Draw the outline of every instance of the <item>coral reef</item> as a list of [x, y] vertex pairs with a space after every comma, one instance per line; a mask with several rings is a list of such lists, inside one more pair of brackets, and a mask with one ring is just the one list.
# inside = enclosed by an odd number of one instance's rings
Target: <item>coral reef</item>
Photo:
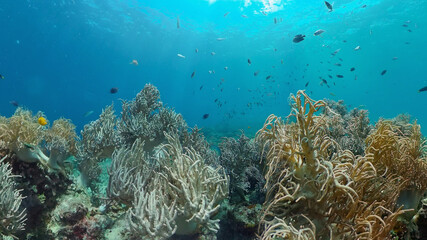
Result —
[[26, 214], [25, 209], [22, 209], [22, 202], [23, 196], [21, 195], [21, 191], [17, 189], [17, 185], [13, 178], [17, 177], [12, 174], [12, 170], [9, 164], [3, 161], [7, 158], [3, 157], [0, 161], [0, 227], [0, 235], [13, 235], [16, 231], [21, 231], [25, 228]]
[[378, 174], [373, 157], [357, 156], [350, 151], [342, 149], [338, 142], [331, 138], [328, 131], [331, 118], [326, 115], [314, 115], [321, 109], [327, 107], [325, 101], [314, 101], [307, 96], [304, 91], [298, 91], [296, 96], [291, 95], [291, 113], [288, 118], [297, 120], [285, 124], [281, 118], [271, 115], [266, 121], [263, 128], [257, 133], [257, 138], [262, 141], [267, 153], [266, 185], [267, 191], [264, 214], [262, 221], [262, 239], [292, 238], [305, 239], [321, 238], [356, 239], [387, 239], [390, 235], [390, 231], [395, 227], [398, 216], [407, 212], [396, 204], [400, 192], [403, 187], [397, 176], [393, 174]]
[[271, 114], [253, 140], [243, 133], [237, 138], [222, 138], [214, 152], [199, 127], [189, 128], [182, 116], [162, 104], [159, 91], [152, 84], [147, 84], [132, 101], [122, 101], [122, 113], [116, 117], [113, 105], [107, 106], [97, 120], [86, 125], [78, 138], [72, 121], [61, 118], [42, 126], [36, 120], [44, 114], [40, 112], [35, 115], [19, 107], [11, 118], [0, 117], [0, 239], [66, 239], [70, 240], [91, 239], [211, 239], [264, 239], [404, 239], [425, 237], [427, 220], [427, 145], [418, 124], [405, 114], [390, 120], [380, 119], [374, 126], [370, 124], [367, 111], [359, 108], [348, 111], [343, 101], [336, 102], [328, 100], [314, 101], [303, 90], [290, 97], [291, 113], [286, 119]]
[[223, 166], [226, 172], [230, 177], [230, 201], [234, 203], [249, 203], [248, 205], [255, 203], [261, 203], [265, 200], [263, 198], [264, 192], [263, 187], [265, 182], [262, 173], [263, 166], [262, 165], [263, 161], [259, 150], [260, 147], [258, 143], [246, 137], [243, 132], [238, 139], [230, 138], [224, 138], [219, 145], [220, 153], [219, 163]]
[[77, 145], [77, 153], [76, 157], [78, 168], [81, 173], [84, 182], [93, 192], [99, 192], [98, 182], [99, 184], [99, 176], [101, 173], [101, 169], [99, 163], [107, 158], [110, 158], [115, 149], [118, 144], [118, 140], [116, 128], [117, 120], [114, 111], [114, 106], [111, 105], [104, 109], [98, 119], [84, 126], [84, 130], [81, 133], [81, 139]]

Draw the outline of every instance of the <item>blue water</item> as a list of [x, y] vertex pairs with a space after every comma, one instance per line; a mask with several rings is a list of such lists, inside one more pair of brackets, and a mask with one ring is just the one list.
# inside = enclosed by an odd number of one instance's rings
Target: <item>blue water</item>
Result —
[[[190, 126], [195, 125], [222, 130], [241, 128], [250, 131], [257, 131], [270, 113], [286, 116], [289, 112], [287, 100], [289, 94], [305, 88], [313, 99], [342, 99], [353, 108], [362, 105], [370, 111], [371, 120], [375, 121], [380, 117], [390, 118], [400, 113], [408, 113], [418, 120], [425, 132], [427, 124], [427, 92], [417, 93], [418, 89], [427, 85], [426, 69], [427, 49], [425, 42], [427, 35], [427, 0], [394, 1], [390, 0], [362, 1], [334, 1], [334, 11], [329, 12], [322, 1], [251, 1], [153, 0], [149, 1], [135, 0], [67, 0], [59, 1], [25, 0], [4, 1], [0, 5], [0, 72], [5, 78], [0, 80], [0, 115], [11, 116], [16, 108], [8, 102], [15, 101], [34, 112], [43, 111], [51, 121], [60, 117], [70, 118], [80, 130], [88, 122], [97, 118], [102, 108], [114, 102], [120, 112], [120, 99], [132, 100], [147, 82], [159, 87], [163, 102], [183, 115]], [[294, 44], [291, 39], [297, 34], [306, 34], [305, 40]], [[326, 30], [321, 36], [312, 36], [318, 28]], [[326, 79], [330, 88], [325, 85], [321, 86], [319, 77]], [[109, 94], [112, 87], [119, 88], [118, 94]], [[138, 66], [129, 64], [134, 58], [139, 62]], [[95, 111], [91, 116], [83, 117], [87, 111]], [[178, 16], [180, 20], [180, 29], [176, 28]], [[201, 118], [205, 114], [210, 114], [208, 119]], [[330, 54], [341, 49], [334, 57]], [[355, 67], [355, 72], [350, 72], [350, 67]], [[185, 55], [185, 60], [176, 55]], [[345, 78], [336, 78], [339, 73]], [[216, 38], [226, 38], [222, 42]], [[353, 49], [360, 45], [359, 51]], [[195, 71], [194, 78], [189, 77]]]

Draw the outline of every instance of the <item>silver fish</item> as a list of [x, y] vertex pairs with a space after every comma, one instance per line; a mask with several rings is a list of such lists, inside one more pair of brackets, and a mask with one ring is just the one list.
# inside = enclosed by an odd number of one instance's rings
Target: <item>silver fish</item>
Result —
[[316, 31], [315, 31], [313, 35], [316, 36], [320, 35], [326, 31], [321, 29], [320, 29]]

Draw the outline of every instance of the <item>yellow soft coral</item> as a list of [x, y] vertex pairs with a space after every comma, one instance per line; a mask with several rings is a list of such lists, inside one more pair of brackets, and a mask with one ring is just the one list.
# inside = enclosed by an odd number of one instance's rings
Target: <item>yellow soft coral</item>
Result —
[[278, 237], [288, 238], [311, 239], [318, 237], [324, 239], [383, 239], [387, 238], [397, 219], [404, 211], [394, 206], [401, 186], [394, 175], [379, 176], [373, 163], [363, 156], [355, 156], [351, 151], [343, 149], [327, 132], [333, 117], [325, 115], [314, 115], [323, 107], [327, 108], [323, 101], [315, 101], [308, 97], [304, 91], [298, 91], [297, 95], [291, 95], [291, 113], [286, 124], [282, 119], [272, 115], [268, 118], [264, 126], [257, 134], [257, 139], [263, 143], [267, 153], [266, 163], [267, 167], [265, 176], [267, 193], [264, 209], [262, 239], [267, 240], [274, 239]]

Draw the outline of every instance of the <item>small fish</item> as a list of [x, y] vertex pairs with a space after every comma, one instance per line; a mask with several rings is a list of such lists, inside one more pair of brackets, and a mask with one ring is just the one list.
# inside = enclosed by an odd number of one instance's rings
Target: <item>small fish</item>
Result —
[[94, 113], [95, 112], [91, 110], [89, 111], [88, 111], [82, 116], [87, 117], [88, 117]]
[[342, 64], [338, 63], [333, 64], [336, 66], [342, 66]]
[[248, 18], [248, 16], [243, 14], [241, 16], [244, 18]]
[[321, 80], [323, 81], [321, 82], [327, 85], [328, 84], [327, 80], [322, 78]]
[[425, 91], [427, 91], [427, 86], [423, 87], [417, 91], [420, 92], [418, 93]]
[[337, 78], [343, 78], [345, 76], [341, 75], [336, 75]]
[[218, 38], [215, 40], [220, 41], [226, 40], [226, 38]]
[[19, 103], [17, 101], [13, 100], [9, 102], [10, 104], [16, 107], [19, 107]]
[[270, 79], [272, 76], [270, 75], [266, 77], [266, 80]]
[[204, 119], [207, 119], [209, 116], [209, 114], [205, 114], [201, 117]]
[[305, 85], [306, 88], [309, 84], [309, 83], [308, 81]]
[[368, 6], [366, 4], [361, 7], [362, 8], [366, 8]]
[[305, 35], [301, 34], [298, 34], [294, 36], [293, 41], [294, 43], [298, 43], [304, 40]]
[[325, 32], [325, 30], [320, 29], [316, 31], [315, 31], [313, 35], [316, 36], [318, 36]]
[[4, 76], [0, 74], [0, 79], [4, 79]]
[[397, 57], [393, 57], [392, 60], [397, 60], [399, 58]]
[[47, 124], [47, 120], [43, 117], [39, 117], [38, 119], [38, 123], [42, 126], [48, 125]]
[[333, 11], [333, 7], [332, 6], [329, 2], [325, 1], [324, 2], [326, 6], [329, 10], [329, 12], [332, 12]]
[[191, 74], [191, 78], [193, 78], [195, 75], [195, 71]]
[[197, 53], [200, 51], [196, 48], [195, 51]]
[[200, 90], [202, 90], [203, 86], [202, 84], [199, 89]]
[[177, 56], [184, 59], [187, 58], [183, 55], [178, 53]]
[[360, 46], [357, 46], [353, 49], [356, 51], [360, 50]]
[[213, 57], [216, 53], [215, 52], [211, 52], [211, 54]]
[[331, 79], [334, 78], [330, 75], [327, 76]]
[[336, 50], [332, 53], [330, 54], [334, 56], [339, 53], [341, 49], [338, 49]]
[[227, 65], [225, 68], [224, 66], [224, 70], [228, 70], [228, 69]]
[[257, 71], [255, 72], [254, 73], [255, 78], [259, 73], [259, 71]]
[[226, 17], [230, 12], [227, 12], [222, 16]]
[[408, 25], [407, 24], [403, 24], [402, 27], [408, 27]]
[[249, 66], [250, 64], [251, 66], [251, 60], [249, 59], [247, 61]]
[[114, 87], [110, 89], [110, 93], [113, 94], [117, 93], [118, 92], [118, 88], [116, 87]]
[[332, 96], [337, 96], [332, 92], [330, 92], [331, 97]]
[[178, 15], [177, 20], [177, 27], [179, 30], [180, 26], [180, 20]]
[[277, 24], [277, 18], [275, 16], [274, 20], [274, 24]]
[[381, 75], [385, 75], [387, 71], [388, 70], [383, 70], [381, 73]]
[[281, 60], [281, 64], [284, 64], [284, 60], [282, 58]]
[[350, 70], [350, 71], [354, 71], [355, 69], [353, 66]]
[[131, 61], [130, 64], [137, 66], [139, 65], [137, 64], [139, 64], [137, 60], [135, 60], [135, 59]]

